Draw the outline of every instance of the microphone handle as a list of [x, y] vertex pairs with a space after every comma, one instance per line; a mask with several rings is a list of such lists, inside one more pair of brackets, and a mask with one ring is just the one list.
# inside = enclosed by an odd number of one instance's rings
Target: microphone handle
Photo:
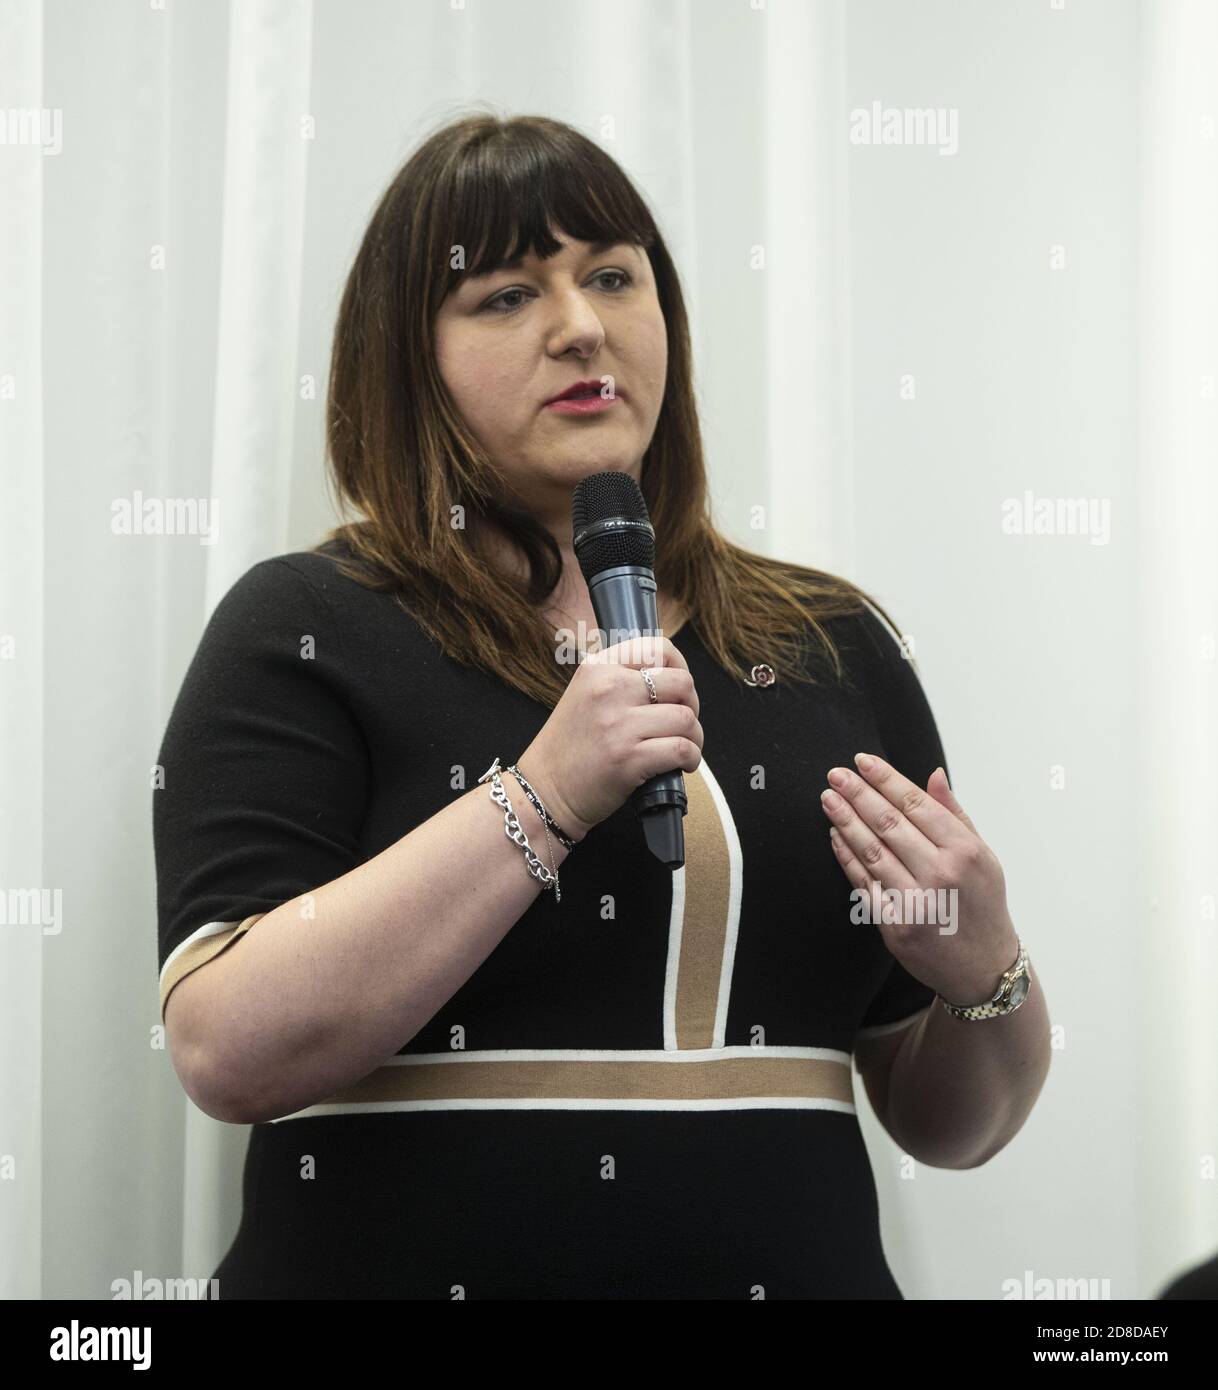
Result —
[[[604, 570], [594, 576], [587, 584], [603, 645], [611, 645], [658, 629], [656, 596], [657, 588], [653, 572], [643, 566], [623, 565]], [[687, 798], [681, 769], [654, 775], [631, 794], [630, 802], [641, 821], [648, 848], [671, 870], [680, 869], [684, 863], [684, 840], [682, 819], [687, 810]]]

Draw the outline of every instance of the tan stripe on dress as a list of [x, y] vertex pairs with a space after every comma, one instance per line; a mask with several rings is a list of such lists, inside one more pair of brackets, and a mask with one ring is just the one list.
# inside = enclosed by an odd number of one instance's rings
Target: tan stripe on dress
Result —
[[445, 1100], [674, 1100], [758, 1098], [821, 1098], [852, 1104], [853, 1098], [850, 1063], [828, 1059], [729, 1055], [720, 1059], [674, 1062], [646, 1060], [533, 1060], [413, 1062], [382, 1066], [352, 1086], [327, 1098], [321, 1105], [365, 1104], [379, 1102]]
[[204, 936], [193, 942], [175, 958], [161, 981], [160, 988], [160, 1013], [164, 1022], [165, 1007], [170, 993], [183, 978], [221, 953], [267, 913], [261, 912], [247, 917], [239, 923], [231, 923], [231, 929]]
[[686, 848], [684, 913], [681, 926], [676, 988], [675, 1023], [676, 1048], [683, 1050], [713, 1047], [722, 970], [727, 938], [730, 888], [730, 871], [727, 838], [716, 802], [700, 770], [684, 774], [688, 803], [684, 826]]

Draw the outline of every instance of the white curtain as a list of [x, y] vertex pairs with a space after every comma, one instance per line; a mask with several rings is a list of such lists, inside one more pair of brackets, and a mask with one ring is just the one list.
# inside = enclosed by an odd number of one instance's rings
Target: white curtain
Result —
[[[588, 0], [229, 0], [8, 0], [0, 5], [0, 449], [0, 698], [4, 712], [0, 969], [0, 1290], [5, 1297], [108, 1298], [114, 1279], [210, 1275], [236, 1229], [245, 1129], [217, 1124], [186, 1102], [158, 1034], [150, 778], [169, 709], [209, 611], [256, 559], [312, 545], [331, 521], [320, 460], [328, 347], [342, 282], [376, 196], [419, 137], [473, 103], [570, 120], [605, 145], [649, 197], [682, 272], [694, 328], [697, 383], [720, 525], [742, 544], [859, 579], [918, 637], [917, 655], [961, 797], [1006, 866], [1013, 907], [1061, 1029], [1049, 1085], [1023, 1134], [981, 1170], [906, 1174], [855, 1080], [893, 1269], [908, 1298], [1000, 1297], [1007, 1277], [1111, 1277], [1113, 1297], [1152, 1297], [1170, 1276], [1218, 1248], [1213, 1000], [1218, 937], [1214, 499], [1218, 358], [1215, 6], [1202, 0], [1078, 0], [1021, 7], [869, 0]], [[1004, 543], [994, 520], [1000, 499], [1023, 490], [1114, 499], [1114, 545], [1100, 552]], [[958, 109], [959, 153], [850, 145], [850, 111], [872, 104]], [[147, 499], [209, 502], [213, 536], [117, 534], [112, 522]], [[1071, 795], [1047, 794], [1048, 768], [1065, 764]], [[1067, 274], [1049, 278], [1050, 246], [1065, 242]]]
[[1172, 1270], [1213, 1255], [1218, 1247], [1218, 919], [1218, 549], [1214, 538], [1218, 518], [1218, 4], [1190, 0], [1147, 7], [1142, 14], [1139, 309], [1140, 421], [1137, 703], [1142, 721], [1132, 794], [1140, 797], [1139, 820], [1145, 829], [1136, 893], [1135, 1019], [1140, 1065], [1130, 1078], [1132, 1123], [1144, 1187], [1137, 1203], [1137, 1250], [1149, 1270]]
[[[43, 158], [16, 159], [7, 146], [0, 150], [0, 444], [4, 500], [0, 510], [0, 693], [3, 794], [0, 798], [0, 884], [5, 890], [5, 923], [0, 932], [0, 1189], [0, 1297], [38, 1297], [41, 1284], [41, 1230], [43, 1142], [43, 953], [61, 942], [45, 930], [39, 894], [39, 911], [7, 912], [18, 891], [45, 885], [43, 756], [44, 734], [44, 493], [42, 405], [41, 239], [43, 223]], [[38, 109], [42, 101], [42, 31], [40, 7], [0, 10], [0, 86], [17, 108]]]

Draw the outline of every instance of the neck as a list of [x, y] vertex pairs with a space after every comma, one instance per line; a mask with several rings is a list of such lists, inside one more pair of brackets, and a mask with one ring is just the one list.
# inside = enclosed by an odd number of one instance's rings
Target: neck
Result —
[[[562, 574], [543, 611], [543, 616], [555, 626], [574, 626], [583, 620], [589, 629], [595, 628], [595, 616], [587, 585], [573, 548], [570, 518], [563, 523], [548, 524], [542, 521], [555, 540], [562, 558]], [[665, 636], [671, 637], [684, 620], [684, 612], [664, 591], [657, 591], [657, 620]], [[508, 572], [515, 575], [522, 584], [527, 578], [527, 562], [517, 548], [504, 537], [496, 534], [494, 541], [496, 553], [501, 557]]]

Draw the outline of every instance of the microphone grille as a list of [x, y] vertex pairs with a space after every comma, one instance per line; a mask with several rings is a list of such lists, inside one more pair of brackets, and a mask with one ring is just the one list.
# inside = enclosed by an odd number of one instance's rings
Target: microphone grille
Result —
[[[639, 566], [655, 571], [655, 540], [642, 490], [630, 474], [610, 470], [590, 475], [581, 480], [574, 489], [572, 515], [575, 551], [586, 582], [601, 571], [621, 565]], [[582, 539], [580, 533], [604, 521], [621, 521], [622, 525]]]

